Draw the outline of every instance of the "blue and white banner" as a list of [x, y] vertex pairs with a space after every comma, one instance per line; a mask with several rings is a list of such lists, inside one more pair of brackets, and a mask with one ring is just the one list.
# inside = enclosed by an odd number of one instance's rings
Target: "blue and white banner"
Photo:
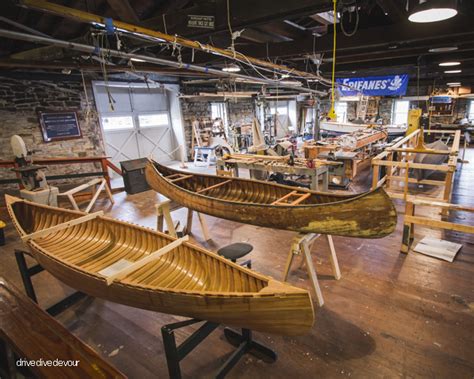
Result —
[[406, 94], [409, 78], [407, 74], [402, 74], [398, 75], [370, 77], [348, 78], [339, 78], [335, 80], [339, 84], [338, 89], [342, 97], [343, 96], [354, 96], [360, 94], [368, 96], [402, 96]]

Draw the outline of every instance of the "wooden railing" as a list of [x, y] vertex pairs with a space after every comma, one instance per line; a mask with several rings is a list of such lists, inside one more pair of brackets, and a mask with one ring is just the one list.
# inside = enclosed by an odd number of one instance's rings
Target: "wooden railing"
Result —
[[[453, 140], [451, 149], [444, 151], [430, 150], [418, 151], [417, 146], [421, 131], [422, 130], [418, 129], [407, 136], [372, 159], [373, 175], [372, 190], [384, 184], [388, 194], [393, 198], [401, 199], [414, 198], [429, 200], [435, 200], [449, 202], [451, 198], [453, 180], [458, 158], [460, 141], [460, 131], [434, 130], [425, 130], [424, 133], [435, 133], [453, 134]], [[437, 186], [441, 188], [441, 198], [436, 198], [425, 196], [423, 197], [410, 193], [409, 183], [423, 184]], [[435, 180], [423, 179], [419, 180], [409, 177], [409, 169], [417, 169], [437, 171], [446, 173], [444, 180]], [[443, 154], [448, 156], [448, 163], [440, 164], [435, 164], [417, 163], [413, 161], [418, 152], [426, 154]], [[394, 187], [393, 182], [403, 182], [403, 192], [397, 191]], [[382, 167], [386, 171], [382, 174]]]
[[[63, 165], [93, 163], [100, 163], [102, 171], [98, 172], [93, 172], [72, 174], [56, 175], [47, 176], [46, 178], [50, 180], [97, 176], [101, 176], [105, 178], [110, 189], [111, 187], [110, 177], [108, 169], [110, 169], [122, 176], [122, 171], [109, 160], [110, 157], [102, 156], [98, 157], [70, 157], [48, 158], [42, 158], [34, 159], [34, 164], [39, 165]], [[12, 168], [19, 167], [15, 161], [11, 160], [0, 160], [0, 168]], [[0, 180], [0, 184], [15, 183], [19, 183], [19, 179], [6, 179]], [[19, 178], [18, 173], [17, 176]]]

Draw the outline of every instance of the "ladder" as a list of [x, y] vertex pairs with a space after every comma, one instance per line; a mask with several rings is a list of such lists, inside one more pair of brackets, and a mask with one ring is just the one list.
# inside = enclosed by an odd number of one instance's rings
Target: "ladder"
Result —
[[357, 111], [357, 119], [365, 120], [366, 115], [367, 113], [369, 98], [368, 96], [362, 95], [361, 97]]

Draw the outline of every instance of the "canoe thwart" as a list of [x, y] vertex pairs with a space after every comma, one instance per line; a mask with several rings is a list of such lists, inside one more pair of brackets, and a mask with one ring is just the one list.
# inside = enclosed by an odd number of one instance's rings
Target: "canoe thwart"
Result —
[[176, 182], [187, 179], [193, 177], [193, 175], [175, 174], [174, 174], [164, 178], [168, 179], [171, 182], [175, 183]]
[[[166, 254], [182, 244], [183, 243], [189, 240], [189, 236], [187, 235], [183, 237], [176, 240], [160, 249], [156, 250], [145, 257], [135, 262], [130, 262], [123, 259], [117, 262], [105, 269], [100, 271], [99, 274], [106, 276], [107, 285], [111, 285], [115, 280], [119, 280], [124, 278], [125, 276], [134, 271]], [[110, 274], [107, 276], [108, 272]]]
[[[271, 204], [272, 205], [286, 205], [284, 206], [293, 205], [297, 205], [306, 199], [311, 196], [311, 193], [300, 193], [297, 191], [293, 191], [289, 193], [278, 199]], [[291, 198], [296, 198], [292, 201]]]
[[91, 220], [103, 215], [103, 211], [98, 211], [66, 222], [47, 228], [22, 236], [21, 235], [22, 242], [26, 242], [32, 239], [38, 238], [61, 230], [66, 229], [72, 226], [84, 223]]
[[215, 184], [197, 191], [197, 193], [202, 193], [210, 190], [224, 185], [230, 182], [233, 182], [230, 179], [223, 182]]

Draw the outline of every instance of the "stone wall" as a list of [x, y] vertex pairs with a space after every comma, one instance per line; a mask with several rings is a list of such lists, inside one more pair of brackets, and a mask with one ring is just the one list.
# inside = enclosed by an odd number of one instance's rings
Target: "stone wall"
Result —
[[[211, 121], [211, 102], [222, 102], [222, 100], [214, 100], [210, 98], [181, 98], [181, 107], [184, 125], [185, 135], [185, 139], [189, 150], [191, 146], [192, 130], [192, 122], [195, 120], [204, 121]], [[251, 98], [246, 98], [242, 99], [231, 99], [226, 101], [227, 105], [227, 115], [229, 125], [238, 125], [251, 123], [255, 114], [255, 109], [254, 100]]]
[[[86, 102], [82, 81], [73, 79], [66, 81], [60, 80], [18, 79], [14, 78], [0, 77], [0, 160], [10, 160], [14, 158], [10, 143], [11, 135], [18, 134], [23, 138], [28, 149], [34, 151], [33, 157], [38, 158], [92, 156], [105, 156], [101, 129], [99, 125], [91, 88], [88, 87], [89, 112]], [[82, 133], [82, 138], [63, 141], [45, 143], [42, 137], [39, 124], [38, 111], [63, 111], [65, 110], [75, 110], [77, 114]], [[101, 171], [100, 165], [88, 164], [76, 164], [72, 165], [53, 165], [47, 167], [46, 175], [58, 175]], [[0, 179], [15, 178], [14, 174], [8, 169], [0, 169]], [[13, 187], [17, 185], [1, 185], [0, 188]], [[82, 182], [88, 179], [80, 178], [73, 181]], [[58, 184], [55, 180], [54, 184]]]

